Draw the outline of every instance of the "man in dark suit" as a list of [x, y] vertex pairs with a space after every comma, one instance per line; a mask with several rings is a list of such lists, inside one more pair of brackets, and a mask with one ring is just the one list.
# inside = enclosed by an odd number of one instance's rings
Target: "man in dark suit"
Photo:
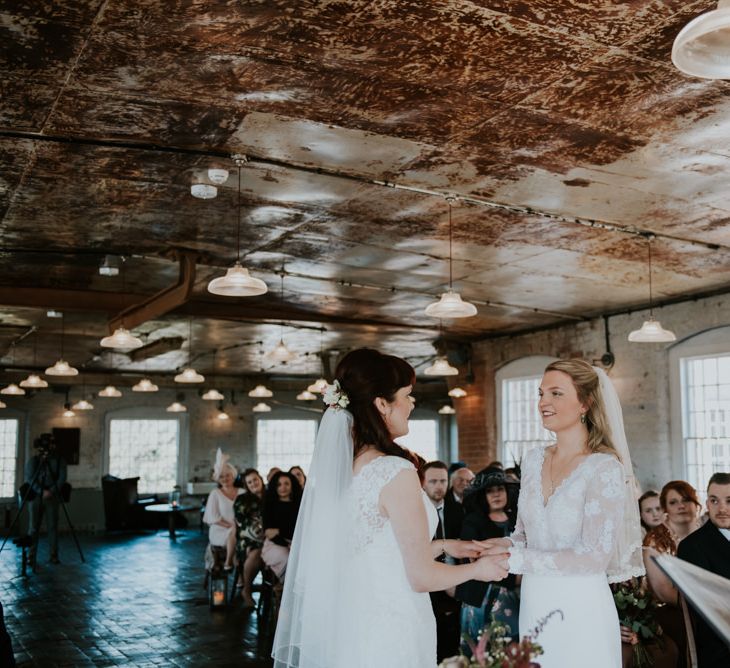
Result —
[[465, 515], [463, 503], [463, 497], [466, 489], [474, 478], [474, 473], [460, 461], [457, 466], [453, 465], [449, 468], [450, 478], [450, 485], [444, 499], [445, 537], [451, 539], [460, 539], [462, 524]]
[[[716, 473], [710, 478], [708, 489], [707, 508], [709, 519], [703, 526], [689, 535], [680, 542], [677, 553], [678, 557], [704, 569], [726, 578], [730, 579], [730, 473]], [[698, 660], [698, 668], [717, 668], [721, 666], [730, 666], [730, 649], [723, 641], [695, 611], [691, 608]]]
[[[459, 655], [460, 630], [460, 618], [461, 604], [445, 591], [430, 592], [431, 601], [437, 627], [437, 659], [440, 663], [444, 658]], [[458, 532], [454, 537], [446, 514], [445, 498], [448, 487], [448, 467], [443, 461], [433, 461], [423, 465], [422, 469], [423, 489], [436, 509], [439, 519], [434, 539], [459, 538]], [[438, 559], [443, 562], [445, 555], [441, 555]], [[461, 518], [459, 524], [459, 531], [461, 524]]]

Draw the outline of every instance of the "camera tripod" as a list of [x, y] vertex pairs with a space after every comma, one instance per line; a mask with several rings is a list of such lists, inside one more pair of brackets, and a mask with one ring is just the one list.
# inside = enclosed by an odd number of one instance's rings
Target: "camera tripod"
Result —
[[[40, 451], [38, 455], [40, 458], [40, 462], [23, 495], [20, 506], [16, 515], [0, 548], [1, 553], [19, 520], [26, 505], [33, 493], [33, 486], [38, 478], [43, 474], [43, 480], [47, 480], [46, 473], [51, 478], [52, 488], [59, 501], [70, 530], [81, 560], [85, 564], [85, 559], [74, 528], [68, 513], [65, 502], [58, 485], [57, 477], [54, 473], [48, 461], [48, 451]], [[37, 548], [41, 524], [43, 519], [44, 509], [43, 491], [37, 496], [40, 503], [35, 523], [33, 527], [32, 536], [33, 547]], [[22, 572], [25, 574], [25, 564]]]

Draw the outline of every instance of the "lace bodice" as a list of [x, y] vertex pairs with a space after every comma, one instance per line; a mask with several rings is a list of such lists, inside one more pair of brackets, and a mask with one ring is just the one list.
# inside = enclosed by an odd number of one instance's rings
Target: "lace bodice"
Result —
[[530, 573], [550, 575], [577, 575], [605, 573], [613, 552], [617, 529], [623, 520], [623, 470], [619, 461], [609, 454], [595, 453], [588, 456], [565, 478], [545, 504], [543, 500], [541, 477], [546, 448], [540, 447], [530, 451], [525, 455], [522, 466], [522, 482], [519, 497], [517, 525], [511, 537], [514, 545], [510, 550], [509, 568], [511, 573]]
[[[369, 462], [354, 476], [351, 490], [353, 507], [352, 511], [353, 525], [351, 548], [355, 553], [373, 544], [390, 543], [395, 540], [388, 517], [381, 514], [379, 507], [379, 499], [382, 489], [395, 478], [397, 474], [404, 470], [415, 470], [413, 464], [403, 458], [394, 456], [380, 456]], [[429, 536], [434, 534], [438, 521], [438, 514], [426, 495], [422, 492], [429, 523]]]

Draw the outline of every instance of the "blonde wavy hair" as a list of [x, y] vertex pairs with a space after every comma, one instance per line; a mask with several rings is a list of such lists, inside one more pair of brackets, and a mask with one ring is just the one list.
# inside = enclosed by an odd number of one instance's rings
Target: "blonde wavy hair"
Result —
[[552, 371], [559, 371], [568, 375], [571, 379], [579, 400], [588, 407], [585, 424], [588, 430], [588, 446], [591, 452], [600, 452], [614, 455], [620, 461], [618, 453], [611, 439], [610, 430], [604, 408], [603, 398], [601, 394], [598, 374], [588, 362], [578, 359], [568, 359], [553, 362], [546, 367], [545, 372]]

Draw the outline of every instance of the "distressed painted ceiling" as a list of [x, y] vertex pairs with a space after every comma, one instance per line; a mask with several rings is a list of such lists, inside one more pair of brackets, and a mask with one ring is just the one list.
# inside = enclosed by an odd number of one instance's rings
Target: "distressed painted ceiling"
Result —
[[[101, 0], [70, 2], [3, 0], [0, 4], [0, 334], [5, 368], [45, 368], [61, 353], [60, 321], [46, 318], [47, 307], [65, 312], [65, 358], [87, 370], [174, 371], [192, 355], [202, 372], [237, 375], [257, 372], [318, 375], [321, 352], [371, 344], [425, 365], [439, 336], [460, 341], [570, 322], [648, 305], [646, 235], [653, 234], [653, 285], [657, 302], [727, 290], [730, 283], [730, 82], [689, 79], [670, 63], [671, 41], [691, 18], [714, 7], [713, 1], [637, 0], [631, 2], [548, 0], [472, 2], [377, 1]], [[194, 251], [198, 263], [192, 294], [183, 305], [134, 329], [150, 347], [141, 357], [103, 352], [98, 343], [116, 313], [177, 282], [177, 251]], [[205, 286], [236, 259], [237, 181], [232, 154], [247, 155], [241, 181], [241, 253], [244, 266], [270, 286], [268, 295], [240, 300], [213, 297]], [[477, 317], [436, 323], [422, 312], [449, 284], [447, 193], [459, 197], [453, 209], [453, 286], [480, 308]], [[207, 181], [208, 167], [228, 167], [232, 174], [214, 200], [191, 197], [190, 184]], [[270, 364], [262, 354], [282, 338], [302, 356], [284, 368]], [[123, 257], [121, 276], [106, 279], [96, 271], [106, 253]]]

